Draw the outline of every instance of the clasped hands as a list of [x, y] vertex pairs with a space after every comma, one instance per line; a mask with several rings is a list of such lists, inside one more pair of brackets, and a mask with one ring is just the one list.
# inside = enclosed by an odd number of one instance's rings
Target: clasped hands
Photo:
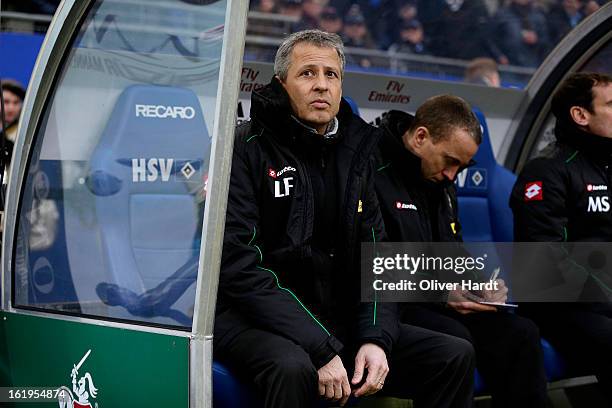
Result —
[[352, 393], [357, 397], [374, 394], [382, 389], [389, 370], [387, 359], [384, 350], [377, 345], [370, 343], [366, 343], [361, 346], [355, 358], [355, 368], [353, 376], [350, 382], [354, 387], [362, 382], [365, 370], [367, 368], [367, 376], [361, 385], [352, 392], [348, 379], [348, 375], [340, 357], [337, 355], [324, 366], [318, 370], [319, 382], [318, 380], [319, 393], [322, 397], [334, 401], [338, 401], [340, 406], [344, 405]]

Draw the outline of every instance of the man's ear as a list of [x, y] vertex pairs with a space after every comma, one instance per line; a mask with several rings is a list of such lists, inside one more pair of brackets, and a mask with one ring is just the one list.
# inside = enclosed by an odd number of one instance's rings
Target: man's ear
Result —
[[572, 106], [570, 109], [570, 115], [576, 124], [580, 125], [581, 126], [588, 126], [590, 118], [590, 114], [585, 108], [578, 106]]
[[426, 127], [422, 126], [420, 126], [414, 131], [413, 140], [414, 138], [414, 143], [416, 147], [420, 147], [423, 146], [430, 137], [430, 135], [429, 131]]
[[286, 90], [286, 82], [281, 79], [278, 75], [274, 75], [274, 78], [276, 78], [283, 88]]
[[420, 153], [421, 149], [425, 144], [427, 140], [430, 136], [427, 128], [422, 126], [415, 129], [412, 133], [410, 130], [406, 130], [406, 131], [402, 137], [403, 142], [405, 147], [409, 150], [416, 155], [420, 157]]

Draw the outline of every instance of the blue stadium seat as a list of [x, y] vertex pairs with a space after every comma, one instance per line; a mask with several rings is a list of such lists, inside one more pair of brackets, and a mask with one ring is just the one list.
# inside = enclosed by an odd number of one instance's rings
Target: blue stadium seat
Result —
[[566, 362], [563, 358], [552, 346], [547, 340], [543, 339], [541, 341], [542, 347], [542, 351], [545, 369], [548, 381], [551, 382], [561, 380], [568, 377], [568, 370]]
[[[158, 304], [164, 309], [156, 309], [157, 305], [142, 305], [139, 316], [147, 316], [160, 323], [190, 325], [195, 293], [195, 273], [177, 278], [173, 274], [198, 256], [204, 197], [203, 191], [208, 168], [210, 141], [199, 100], [195, 92], [184, 88], [142, 85], [134, 85], [125, 89], [119, 97], [90, 160], [90, 170], [86, 182], [94, 197], [96, 219], [100, 232], [100, 244], [105, 263], [108, 283], [101, 283], [97, 288], [99, 296], [109, 305], [127, 305], [130, 299], [104, 299], [106, 285], [123, 288], [125, 293], [141, 294], [163, 282], [170, 283], [176, 293], [177, 305]], [[180, 284], [168, 280], [183, 279]]]
[[476, 115], [480, 122], [483, 132], [483, 140], [474, 158], [476, 164], [458, 175], [456, 183], [459, 205], [459, 218], [461, 222], [464, 241], [471, 242], [513, 242], [513, 224], [512, 212], [508, 205], [510, 194], [516, 178], [513, 173], [496, 162], [492, 148], [488, 129], [484, 115], [478, 110], [474, 110]]
[[225, 366], [218, 362], [213, 362], [213, 407], [218, 408], [249, 407], [256, 408], [263, 407], [263, 404], [256, 398], [254, 390], [235, 377]]

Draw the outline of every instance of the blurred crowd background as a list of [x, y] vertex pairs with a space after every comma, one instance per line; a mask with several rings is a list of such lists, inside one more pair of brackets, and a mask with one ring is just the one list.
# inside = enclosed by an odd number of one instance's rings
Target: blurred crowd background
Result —
[[[573, 28], [604, 4], [604, 0], [362, 0], [251, 0], [250, 8], [259, 15], [248, 25], [249, 34], [273, 37], [281, 37], [286, 34], [286, 26], [270, 22], [291, 21], [289, 25], [291, 31], [307, 28], [318, 28], [341, 35], [347, 47], [351, 47], [417, 55], [428, 55], [447, 58], [469, 60], [479, 57], [490, 57], [499, 64], [535, 68], [542, 62], [550, 50]], [[367, 57], [353, 61], [364, 68], [373, 64]], [[266, 20], [261, 14], [289, 17], [289, 20]]]
[[[245, 61], [273, 62], [275, 51], [284, 36], [300, 29], [315, 28], [340, 34], [347, 48], [347, 70], [365, 70], [369, 72], [429, 76], [439, 79], [462, 79], [475, 60], [486, 69], [499, 69], [502, 85], [524, 86], [535, 70], [565, 35], [609, 0], [251, 0], [245, 50]], [[41, 15], [52, 14], [61, 0], [2, 0], [3, 11]], [[43, 31], [46, 27], [42, 18], [35, 22], [34, 30]], [[206, 3], [212, 0], [178, 0], [190, 4]]]

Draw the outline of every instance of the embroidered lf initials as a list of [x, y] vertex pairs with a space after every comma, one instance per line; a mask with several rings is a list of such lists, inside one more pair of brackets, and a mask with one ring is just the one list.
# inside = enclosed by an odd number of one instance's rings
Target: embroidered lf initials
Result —
[[282, 183], [281, 180], [275, 180], [275, 196], [276, 198], [289, 196], [290, 194], [290, 190], [293, 186], [292, 182], [293, 178], [294, 177], [287, 177], [283, 179], [282, 178]]

